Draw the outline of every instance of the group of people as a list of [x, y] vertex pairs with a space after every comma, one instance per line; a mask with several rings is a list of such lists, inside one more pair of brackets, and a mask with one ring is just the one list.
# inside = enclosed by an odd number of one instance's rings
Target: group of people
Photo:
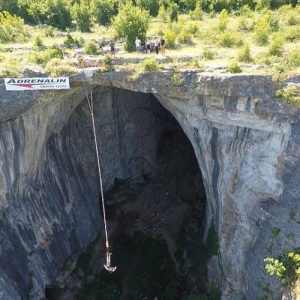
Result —
[[160, 49], [162, 55], [165, 55], [165, 41], [162, 37], [157, 39], [156, 38], [154, 42], [152, 42], [147, 38], [146, 37], [144, 49], [142, 47], [142, 43], [141, 41], [137, 36], [135, 41], [136, 51], [141, 53], [145, 51], [145, 52], [149, 54], [153, 49], [154, 47], [154, 51], [158, 54]]

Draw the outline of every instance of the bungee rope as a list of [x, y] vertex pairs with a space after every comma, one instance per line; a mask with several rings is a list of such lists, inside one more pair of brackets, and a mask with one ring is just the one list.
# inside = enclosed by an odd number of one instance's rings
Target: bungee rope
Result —
[[109, 248], [109, 244], [107, 228], [105, 205], [103, 187], [100, 162], [99, 155], [95, 125], [94, 115], [93, 104], [93, 94], [91, 89], [90, 96], [89, 98], [89, 96], [86, 88], [85, 86], [86, 95], [91, 115], [94, 139], [96, 153], [98, 169], [99, 176], [100, 190], [102, 203], [103, 217], [105, 232], [105, 237], [106, 241], [105, 245], [106, 249], [106, 263], [104, 266], [107, 271], [111, 272], [111, 273], [115, 271], [117, 267], [116, 266], [112, 267], [111, 264], [111, 257], [112, 253], [110, 253]]

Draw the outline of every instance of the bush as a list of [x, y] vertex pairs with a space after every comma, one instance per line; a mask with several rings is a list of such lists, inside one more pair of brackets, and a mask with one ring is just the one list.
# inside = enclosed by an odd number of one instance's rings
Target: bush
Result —
[[299, 249], [295, 249], [297, 250], [293, 252], [285, 251], [277, 258], [267, 258], [263, 261], [265, 261], [265, 268], [270, 276], [275, 275], [279, 281], [282, 287], [287, 287], [292, 288], [294, 283], [299, 276], [300, 272], [300, 258]]
[[269, 46], [268, 51], [269, 54], [275, 56], [282, 56], [283, 51], [284, 41], [280, 34], [276, 34], [272, 36], [271, 39]]
[[159, 1], [157, 0], [137, 0], [135, 1], [137, 6], [144, 10], [149, 11], [149, 14], [154, 17], [156, 17], [158, 15], [159, 5]]
[[39, 50], [41, 50], [45, 49], [45, 47], [42, 40], [39, 36], [37, 36], [34, 38], [33, 45], [33, 46]]
[[27, 40], [29, 36], [26, 31], [24, 25], [24, 20], [20, 18], [5, 11], [1, 12], [0, 10], [0, 42], [2, 43], [17, 42], [23, 42]]
[[222, 33], [221, 33], [219, 37], [219, 44], [221, 47], [225, 47], [230, 48], [234, 46], [241, 46], [243, 43], [242, 39], [239, 37], [238, 37], [236, 33], [231, 31], [226, 31]]
[[240, 67], [237, 62], [232, 62], [226, 67], [226, 71], [230, 73], [241, 73], [242, 71]]
[[173, 49], [175, 49], [175, 44], [176, 36], [174, 31], [170, 29], [167, 29], [164, 34], [165, 44], [166, 44], [166, 48]]
[[203, 53], [205, 61], [206, 60], [212, 60], [214, 56], [213, 52], [209, 49], [207, 48], [203, 48]]
[[186, 27], [186, 31], [194, 36], [198, 33], [199, 29], [197, 24], [192, 23], [188, 23]]
[[299, 39], [300, 37], [300, 27], [299, 25], [297, 26], [293, 26], [285, 28], [284, 33], [283, 33], [286, 40], [291, 41], [289, 42], [293, 42], [295, 39]]
[[92, 8], [91, 10], [94, 17], [97, 23], [98, 23], [101, 25], [105, 25], [110, 23], [111, 19], [114, 15], [115, 12], [113, 6], [113, 2], [112, 2], [108, 0], [99, 0], [97, 1], [92, 1]]
[[200, 7], [197, 6], [194, 10], [189, 12], [189, 15], [192, 20], [197, 20], [199, 21], [203, 19], [203, 12]]
[[89, 55], [98, 55], [99, 53], [98, 45], [93, 41], [89, 41], [84, 47], [84, 52]]
[[118, 14], [113, 23], [114, 28], [118, 37], [124, 37], [124, 46], [125, 50], [130, 52], [135, 51], [135, 40], [138, 36], [140, 40], [144, 41], [146, 37], [146, 33], [149, 25], [150, 17], [148, 12], [137, 7], [132, 6], [129, 2], [121, 7]]
[[44, 33], [45, 37], [54, 37], [54, 28], [52, 26], [48, 26], [44, 29]]
[[49, 61], [54, 58], [62, 59], [63, 57], [63, 55], [62, 50], [55, 46], [53, 46], [41, 51], [34, 51], [30, 52], [28, 56], [28, 60], [33, 63], [40, 64], [45, 63]]
[[288, 66], [291, 67], [300, 67], [300, 53], [298, 49], [291, 49], [286, 56], [285, 61], [286, 61]]
[[64, 47], [68, 48], [70, 49], [74, 47], [74, 40], [70, 34], [69, 32], [66, 37], [66, 38], [63, 43]]
[[250, 53], [250, 48], [248, 44], [245, 44], [243, 48], [241, 48], [238, 52], [238, 61], [243, 62], [251, 62], [252, 60]]
[[60, 76], [66, 74], [73, 74], [78, 72], [77, 68], [76, 68], [69, 63], [65, 61], [58, 58], [53, 58], [53, 59], [49, 61], [46, 65], [45, 70], [49, 75], [54, 76]]
[[73, 17], [76, 22], [78, 30], [79, 30], [82, 32], [89, 32], [91, 31], [92, 23], [92, 14], [91, 14], [89, 6], [87, 4], [80, 2], [80, 4], [76, 3], [73, 5], [72, 9], [72, 13]]
[[192, 42], [192, 37], [190, 33], [184, 28], [182, 28], [182, 29], [179, 33], [177, 37], [178, 42], [184, 44], [191, 44]]
[[268, 43], [269, 31], [270, 31], [269, 26], [266, 21], [262, 23], [256, 23], [256, 25], [254, 27], [254, 33], [253, 37], [256, 44], [260, 46], [263, 46], [267, 44]]
[[218, 20], [218, 29], [221, 31], [225, 31], [227, 27], [229, 22], [228, 13], [226, 9], [223, 9], [219, 15]]
[[144, 60], [139, 63], [140, 69], [144, 70], [145, 71], [153, 72], [154, 71], [158, 71], [159, 69], [159, 65], [156, 61], [156, 60], [152, 58], [148, 58]]

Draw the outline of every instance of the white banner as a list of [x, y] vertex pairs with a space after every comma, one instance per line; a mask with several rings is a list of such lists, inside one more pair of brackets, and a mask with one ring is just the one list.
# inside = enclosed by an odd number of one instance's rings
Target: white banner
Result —
[[6, 90], [10, 91], [25, 90], [41, 90], [62, 89], [69, 89], [70, 87], [69, 83], [69, 79], [68, 77], [46, 78], [38, 77], [40, 78], [5, 78], [5, 84]]

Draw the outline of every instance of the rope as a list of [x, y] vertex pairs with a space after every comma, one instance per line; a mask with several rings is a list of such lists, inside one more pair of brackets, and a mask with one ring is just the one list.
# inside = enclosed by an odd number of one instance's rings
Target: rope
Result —
[[104, 194], [103, 189], [103, 185], [101, 171], [101, 167], [100, 163], [98, 146], [97, 141], [97, 137], [96, 133], [94, 116], [93, 107], [93, 94], [91, 89], [91, 96], [89, 97], [87, 90], [88, 89], [85, 89], [86, 93], [86, 95], [91, 115], [93, 131], [95, 147], [96, 151], [97, 162], [98, 168], [99, 177], [100, 189], [102, 203], [103, 215], [106, 243], [107, 253], [109, 253], [109, 245], [107, 229], [107, 225], [105, 207]]

